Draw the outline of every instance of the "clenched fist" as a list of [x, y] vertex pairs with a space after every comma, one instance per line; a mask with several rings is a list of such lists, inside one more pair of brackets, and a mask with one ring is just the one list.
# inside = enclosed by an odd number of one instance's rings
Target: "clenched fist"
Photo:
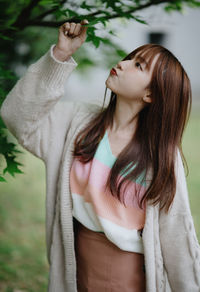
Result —
[[88, 24], [88, 21], [85, 19], [78, 23], [71, 23], [67, 22], [60, 26], [59, 30], [58, 41], [55, 47], [54, 48], [54, 54], [57, 59], [61, 61], [64, 61], [76, 51], [84, 42], [86, 38], [86, 35], [87, 27], [82, 26], [85, 24]]

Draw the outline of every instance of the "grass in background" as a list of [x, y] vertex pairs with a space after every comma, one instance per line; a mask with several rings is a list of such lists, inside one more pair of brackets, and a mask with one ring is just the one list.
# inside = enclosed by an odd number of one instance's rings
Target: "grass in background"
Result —
[[0, 185], [0, 254], [0, 291], [3, 292], [43, 292], [47, 290], [48, 265], [46, 257], [45, 236], [45, 167], [42, 161], [41, 161], [25, 150], [19, 147], [26, 153], [22, 155], [17, 159], [24, 164], [23, 170], [25, 173], [12, 178], [9, 174], [6, 178], [8, 182]]
[[183, 150], [188, 166], [189, 170], [189, 174], [186, 178], [188, 189], [190, 204], [195, 227], [197, 236], [200, 243], [200, 211], [199, 213], [200, 205], [200, 153], [200, 111], [193, 111], [184, 135], [183, 140]]
[[[14, 178], [7, 176], [8, 183], [1, 183], [0, 186], [0, 266], [0, 292], [43, 292], [47, 290], [48, 266], [46, 257], [45, 238], [45, 167], [42, 161], [36, 158], [25, 150], [23, 150], [25, 154], [21, 155], [19, 159], [24, 165], [23, 170], [25, 174], [18, 175]], [[200, 216], [199, 212], [200, 200], [199, 189], [200, 191], [200, 157], [199, 153], [200, 145], [200, 114], [193, 112], [186, 130], [183, 141], [183, 148], [189, 169], [189, 173], [187, 180], [191, 209], [198, 238], [200, 242]]]

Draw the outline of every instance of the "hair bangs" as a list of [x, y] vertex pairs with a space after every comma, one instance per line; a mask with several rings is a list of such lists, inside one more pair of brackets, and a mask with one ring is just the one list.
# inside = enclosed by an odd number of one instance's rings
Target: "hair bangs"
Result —
[[[123, 61], [132, 59], [137, 56], [139, 58], [144, 59], [144, 60], [147, 64], [147, 70], [150, 70], [153, 60], [156, 55], [161, 53], [162, 51], [162, 47], [158, 45], [154, 44], [148, 44], [141, 46], [137, 48], [137, 49], [133, 51], [124, 58]], [[157, 61], [156, 64], [158, 61], [157, 59]]]

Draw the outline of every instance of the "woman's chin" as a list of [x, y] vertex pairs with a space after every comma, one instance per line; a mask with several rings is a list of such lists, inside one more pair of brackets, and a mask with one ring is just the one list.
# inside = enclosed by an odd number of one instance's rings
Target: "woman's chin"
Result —
[[105, 82], [106, 87], [112, 91], [113, 91], [113, 89], [111, 85], [111, 82], [109, 80], [109, 76]]

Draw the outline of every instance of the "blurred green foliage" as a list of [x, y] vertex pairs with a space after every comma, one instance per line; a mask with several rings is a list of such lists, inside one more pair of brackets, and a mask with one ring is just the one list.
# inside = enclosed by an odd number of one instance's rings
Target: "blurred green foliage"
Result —
[[[47, 290], [48, 276], [48, 266], [46, 254], [45, 239], [45, 168], [42, 161], [36, 158], [27, 151], [23, 151], [23, 153], [19, 154], [19, 158], [24, 164], [24, 175], [20, 176], [16, 179], [6, 174], [7, 183], [1, 185], [0, 208], [0, 220], [1, 224], [0, 233], [0, 291], [3, 292], [42, 292]], [[21, 146], [18, 147], [23, 150]]]
[[[93, 66], [104, 66], [106, 69], [110, 67], [127, 54], [120, 46], [116, 44], [111, 36], [116, 36], [116, 32], [111, 27], [110, 23], [112, 19], [121, 19], [137, 21], [146, 25], [146, 21], [137, 15], [137, 12], [154, 5], [161, 5], [166, 12], [177, 11], [182, 11], [186, 5], [193, 7], [200, 7], [199, 1], [193, 0], [178, 0], [174, 1], [158, 0], [105, 0], [107, 1], [99, 0], [78, 0], [74, 1], [58, 0], [17, 0], [13, 1], [9, 0], [0, 1], [0, 37], [1, 41], [0, 58], [0, 106], [11, 89], [30, 63], [32, 63], [45, 53], [50, 44], [56, 43], [58, 28], [61, 24], [67, 21], [72, 22], [79, 22], [85, 18], [89, 21], [86, 41], [88, 44], [87, 49], [83, 46], [74, 54], [79, 64], [78, 70], [82, 71]], [[7, 165], [0, 174], [0, 182], [5, 182], [5, 174], [8, 173], [13, 176], [17, 173], [24, 173], [18, 168], [21, 164], [16, 161], [18, 151], [14, 143], [10, 143], [7, 139], [7, 129], [0, 116], [0, 163], [4, 159]], [[98, 58], [92, 58], [92, 48], [99, 49], [99, 55], [104, 57]]]

